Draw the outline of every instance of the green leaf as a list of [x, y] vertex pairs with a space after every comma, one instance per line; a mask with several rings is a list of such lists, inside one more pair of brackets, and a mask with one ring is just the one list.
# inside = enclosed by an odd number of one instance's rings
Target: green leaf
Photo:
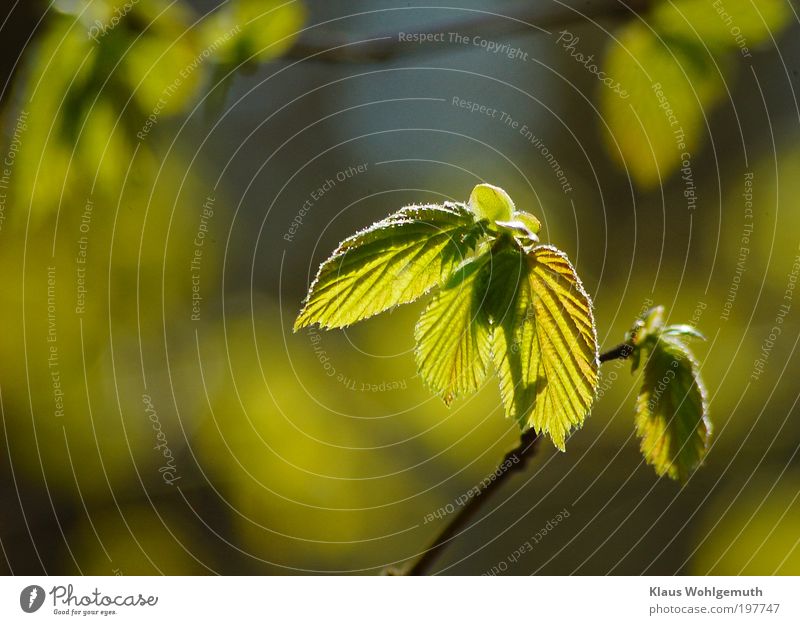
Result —
[[619, 82], [631, 97], [623, 99], [611, 89], [603, 88], [601, 92], [601, 107], [608, 126], [605, 136], [609, 152], [625, 166], [639, 186], [649, 188], [666, 179], [680, 167], [684, 159], [698, 149], [706, 134], [704, 110], [715, 103], [724, 92], [722, 79], [712, 57], [700, 44], [690, 40], [660, 39], [641, 22], [631, 22], [617, 35], [618, 43], [610, 48], [605, 61], [605, 72]]
[[637, 433], [641, 440], [641, 450], [648, 463], [654, 466], [656, 473], [684, 481], [702, 460], [706, 452], [711, 432], [706, 396], [697, 363], [682, 338], [704, 338], [695, 328], [684, 324], [665, 326], [663, 306], [656, 306], [647, 311], [626, 336], [626, 341], [633, 346], [632, 369], [634, 373], [643, 365], [644, 370], [641, 389], [637, 401], [635, 424]]
[[200, 30], [201, 36], [208, 48], [213, 48], [217, 61], [230, 65], [237, 65], [253, 58], [258, 62], [264, 62], [280, 56], [293, 44], [302, 27], [306, 17], [306, 10], [302, 2], [287, 2], [283, 0], [229, 0], [202, 23]]
[[538, 218], [531, 214], [523, 211], [515, 211], [512, 215], [512, 219], [523, 223], [533, 235], [537, 235], [541, 228], [541, 223]]
[[776, 35], [788, 22], [792, 15], [791, 4], [786, 0], [724, 0], [717, 2], [706, 0], [674, 0], [658, 3], [653, 7], [651, 23], [660, 34], [694, 38], [710, 46], [735, 49], [745, 49], [749, 52], [752, 47]]
[[700, 376], [697, 364], [687, 347], [677, 338], [662, 333], [656, 338], [646, 341], [642, 357], [644, 370], [642, 386], [637, 399], [635, 425], [637, 434], [641, 439], [641, 450], [647, 462], [654, 467], [658, 475], [668, 475], [671, 479], [685, 480], [700, 463], [706, 454], [712, 429], [708, 416], [706, 393]]
[[662, 335], [673, 335], [679, 338], [684, 338], [706, 340], [704, 335], [691, 325], [685, 324], [678, 324], [664, 327], [662, 331]]
[[590, 300], [566, 255], [551, 246], [538, 246], [528, 253], [508, 248], [493, 255], [492, 275], [487, 302], [487, 312], [492, 324], [492, 358], [498, 374], [501, 395], [507, 416], [516, 419], [522, 429], [530, 427], [550, 435], [557, 448], [564, 450], [566, 437], [572, 428], [581, 427], [594, 399], [599, 365], [596, 336]]
[[617, 34], [617, 45], [611, 46], [603, 70], [630, 94], [630, 98], [622, 98], [610, 88], [601, 91], [601, 105], [611, 132], [606, 134], [609, 151], [625, 165], [640, 186], [650, 187], [667, 178], [701, 145], [706, 133], [704, 115], [725, 95], [724, 78], [734, 66], [730, 61], [734, 52], [750, 57], [752, 47], [776, 36], [792, 19], [791, 3], [785, 0], [727, 0], [716, 2], [709, 0], [673, 0], [655, 3], [646, 16], [647, 24], [632, 20]]
[[510, 221], [496, 221], [495, 226], [499, 227], [501, 232], [504, 230], [512, 236], [517, 242], [520, 248], [529, 251], [540, 242], [537, 233], [539, 232], [541, 225], [537, 218], [527, 213], [515, 211]]
[[[124, 39], [121, 66], [115, 70], [114, 78], [125, 81], [140, 109], [146, 116], [152, 113], [169, 115], [176, 114], [185, 109], [198, 93], [205, 77], [203, 50], [192, 37], [185, 35], [190, 32], [194, 16], [187, 6], [182, 3], [171, 3], [165, 7], [156, 3], [140, 2], [134, 3], [131, 15], [127, 16], [117, 28], [100, 40], [99, 53], [104, 56], [115, 52], [107, 47], [113, 45], [115, 36]], [[140, 34], [127, 32], [128, 24], [143, 23], [147, 28]]]
[[415, 329], [416, 347], [415, 353], [420, 374], [424, 381], [449, 405], [456, 396], [475, 391], [485, 378], [490, 360], [490, 326], [483, 310], [489, 275], [487, 271], [489, 254], [487, 253], [464, 264], [450, 279], [433, 299], [422, 315]]
[[445, 281], [471, 251], [482, 231], [473, 214], [463, 204], [447, 203], [443, 205], [409, 206], [345, 240], [322, 266], [310, 288], [305, 305], [294, 325], [295, 330], [316, 323], [325, 328], [343, 327], [382, 312], [397, 305], [414, 301], [435, 286]]
[[470, 196], [468, 204], [470, 208], [479, 219], [485, 219], [492, 223], [499, 221], [506, 221], [511, 220], [515, 207], [514, 203], [508, 194], [501, 188], [488, 184], [480, 184], [475, 186]]

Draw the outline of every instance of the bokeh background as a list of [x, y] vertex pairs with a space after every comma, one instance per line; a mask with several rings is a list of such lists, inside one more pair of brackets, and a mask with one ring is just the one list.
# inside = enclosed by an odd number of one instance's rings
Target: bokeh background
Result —
[[[376, 573], [414, 559], [443, 527], [466, 491], [489, 474], [520, 434], [503, 416], [495, 380], [448, 410], [415, 376], [412, 328], [423, 304], [408, 305], [343, 331], [290, 331], [315, 268], [344, 237], [410, 202], [464, 200], [478, 181], [496, 183], [543, 222], [542, 238], [568, 252], [593, 299], [601, 346], [612, 348], [648, 304], [664, 304], [671, 322], [695, 324], [709, 339], [695, 348], [708, 389], [715, 437], [705, 463], [685, 484], [658, 478], [642, 459], [632, 425], [637, 382], [623, 361], [604, 365], [599, 399], [586, 423], [559, 454], [548, 441], [528, 473], [515, 477], [448, 548], [436, 571], [449, 574], [800, 574], [800, 491], [798, 386], [800, 198], [800, 44], [797, 7], [787, 0], [519, 1], [431, 3], [371, 1], [54, 0], [8, 2], [0, 12], [3, 146], [0, 170], [0, 438], [0, 571], [9, 574], [214, 574]], [[418, 33], [436, 35], [431, 42], [409, 41]]]

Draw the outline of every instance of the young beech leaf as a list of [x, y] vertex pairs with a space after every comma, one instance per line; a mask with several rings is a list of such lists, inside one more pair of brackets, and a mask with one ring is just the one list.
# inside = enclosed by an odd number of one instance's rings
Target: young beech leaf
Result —
[[440, 393], [447, 405], [458, 395], [476, 391], [485, 377], [490, 359], [490, 326], [483, 310], [489, 276], [487, 271], [489, 256], [488, 252], [461, 266], [436, 295], [421, 316], [415, 330], [417, 364], [421, 377], [435, 392]]
[[580, 427], [589, 411], [595, 395], [599, 363], [596, 335], [590, 300], [568, 259], [561, 251], [549, 246], [539, 246], [527, 253], [510, 247], [493, 255], [492, 274], [487, 301], [487, 312], [492, 324], [492, 358], [498, 374], [501, 395], [507, 415], [517, 420], [522, 430], [530, 427], [550, 435], [557, 448], [564, 450], [566, 436], [573, 427]]
[[397, 305], [414, 301], [432, 288], [448, 278], [469, 253], [483, 232], [474, 214], [464, 204], [446, 203], [441, 205], [409, 206], [346, 239], [322, 265], [311, 287], [303, 309], [294, 324], [294, 330], [316, 323], [325, 328], [343, 327], [382, 312]]
[[541, 228], [541, 223], [538, 218], [531, 214], [523, 211], [515, 211], [512, 215], [512, 220], [521, 221], [533, 235], [538, 235]]
[[679, 338], [693, 338], [703, 340], [705, 340], [704, 335], [691, 325], [683, 324], [676, 325], [665, 326], [662, 331], [662, 335], [671, 335], [676, 336]]
[[508, 194], [501, 188], [488, 184], [480, 184], [475, 186], [470, 196], [468, 204], [470, 209], [474, 212], [479, 219], [484, 219], [491, 222], [511, 220], [515, 207], [514, 203]]
[[634, 362], [634, 370], [643, 365], [642, 386], [637, 399], [635, 422], [636, 431], [641, 440], [641, 450], [647, 462], [653, 466], [659, 475], [667, 475], [673, 479], [685, 480], [701, 462], [707, 451], [712, 428], [708, 415], [706, 394], [699, 372], [698, 365], [688, 348], [680, 339], [681, 335], [697, 336], [695, 332], [688, 332], [685, 326], [660, 327], [663, 311], [660, 306], [646, 315], [656, 323], [646, 322], [647, 331], [635, 337], [635, 353], [639, 356]]

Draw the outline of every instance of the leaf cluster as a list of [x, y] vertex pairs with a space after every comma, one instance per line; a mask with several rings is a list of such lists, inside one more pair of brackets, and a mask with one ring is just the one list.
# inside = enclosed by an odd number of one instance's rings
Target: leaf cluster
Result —
[[343, 241], [330, 258], [322, 264], [295, 325], [295, 330], [314, 323], [326, 328], [340, 328], [416, 299], [435, 289], [436, 293], [421, 316], [415, 330], [417, 366], [423, 381], [447, 403], [477, 390], [492, 369], [497, 374], [504, 410], [524, 430], [531, 427], [550, 435], [555, 445], [563, 451], [570, 429], [581, 426], [594, 399], [598, 370], [597, 342], [591, 302], [567, 256], [552, 246], [539, 244], [540, 223], [533, 215], [517, 210], [511, 198], [499, 187], [485, 184], [476, 186], [467, 203], [409, 206]]
[[[540, 223], [534, 216], [518, 210], [504, 190], [487, 184], [476, 185], [468, 202], [408, 206], [343, 241], [320, 268], [294, 326], [295, 331], [315, 323], [324, 328], [341, 328], [434, 292], [415, 327], [415, 356], [421, 379], [448, 404], [479, 389], [491, 372], [496, 373], [504, 412], [525, 430], [548, 434], [557, 448], [563, 451], [568, 433], [582, 425], [594, 401], [598, 382], [599, 355], [591, 301], [567, 256], [555, 247], [539, 243]], [[632, 358], [634, 372], [642, 371], [642, 385], [636, 402], [635, 425], [645, 459], [660, 474], [684, 481], [700, 463], [707, 452], [711, 432], [706, 395], [697, 363], [684, 341], [703, 336], [689, 325], [665, 325], [662, 306], [648, 311], [627, 335], [621, 356]]]

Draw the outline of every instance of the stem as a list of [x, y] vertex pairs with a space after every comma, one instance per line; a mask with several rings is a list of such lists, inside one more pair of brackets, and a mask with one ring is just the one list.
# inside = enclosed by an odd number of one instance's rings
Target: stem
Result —
[[628, 343], [623, 343], [610, 350], [599, 355], [599, 362], [601, 363], [617, 359], [627, 359], [633, 351], [633, 346]]
[[[440, 554], [451, 540], [456, 537], [481, 508], [494, 492], [497, 492], [512, 474], [524, 471], [529, 461], [535, 456], [538, 449], [539, 436], [532, 427], [522, 434], [519, 445], [506, 454], [494, 474], [495, 479], [482, 481], [476, 488], [477, 492], [459, 511], [445, 527], [418, 561], [403, 574], [412, 576], [427, 575]], [[634, 348], [626, 342], [598, 356], [601, 363], [617, 359], [626, 359]]]
[[[442, 23], [436, 27], [417, 29], [415, 33], [436, 35], [454, 33], [467, 37], [477, 35], [486, 38], [511, 35], [521, 32], [542, 32], [534, 27], [545, 29], [565, 26], [578, 21], [587, 22], [597, 18], [629, 17], [647, 8], [654, 0], [630, 0], [623, 2], [616, 0], [606, 0], [590, 3], [577, 9], [563, 4], [558, 9], [538, 3], [532, 3], [519, 9], [506, 11], [503, 15], [485, 13], [455, 21]], [[312, 32], [300, 37], [286, 53], [285, 58], [302, 59], [313, 57], [315, 61], [334, 63], [362, 63], [385, 62], [401, 56], [432, 49], [428, 46], [400, 41], [398, 32], [394, 30], [379, 33], [360, 44], [343, 36], [328, 36]]]
[[435, 540], [431, 546], [413, 566], [407, 571], [405, 575], [424, 575], [428, 573], [433, 564], [447, 544], [467, 523], [478, 511], [491, 494], [497, 490], [513, 473], [523, 471], [528, 461], [535, 455], [539, 439], [538, 435], [532, 428], [522, 434], [519, 445], [514, 449], [506, 454], [495, 473], [496, 479], [492, 480], [484, 480], [478, 487], [478, 492], [461, 509]]

